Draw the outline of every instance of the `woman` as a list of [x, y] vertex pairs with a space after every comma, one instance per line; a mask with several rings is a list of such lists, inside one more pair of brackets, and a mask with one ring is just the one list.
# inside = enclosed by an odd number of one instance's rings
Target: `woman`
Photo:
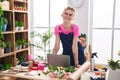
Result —
[[84, 63], [85, 59], [84, 54], [84, 50], [82, 46], [78, 40], [79, 32], [79, 27], [75, 24], [71, 22], [74, 20], [75, 14], [75, 10], [73, 8], [69, 7], [68, 7], [66, 8], [65, 8], [61, 16], [62, 16], [63, 20], [63, 23], [56, 26], [55, 29], [55, 37], [56, 35], [55, 45], [52, 53], [54, 54], [58, 54], [57, 53], [60, 47], [60, 41], [61, 39], [63, 49], [63, 53], [61, 54], [65, 55], [69, 55], [70, 57], [70, 62], [71, 66], [73, 66], [78, 67]]

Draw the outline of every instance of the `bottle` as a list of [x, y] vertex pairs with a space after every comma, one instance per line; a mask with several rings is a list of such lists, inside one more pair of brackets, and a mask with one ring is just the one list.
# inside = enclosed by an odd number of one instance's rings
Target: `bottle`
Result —
[[94, 71], [95, 61], [94, 57], [95, 55], [98, 59], [97, 52], [93, 53], [92, 54], [91, 58], [91, 62], [90, 69], [92, 73]]

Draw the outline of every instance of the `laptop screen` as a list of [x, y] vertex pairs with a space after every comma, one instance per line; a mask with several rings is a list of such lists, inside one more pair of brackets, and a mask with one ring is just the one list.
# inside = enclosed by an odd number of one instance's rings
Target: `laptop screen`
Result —
[[70, 56], [66, 55], [57, 55], [53, 54], [49, 54], [47, 55], [48, 61], [48, 67], [51, 65], [56, 67], [59, 66], [66, 67], [70, 66]]

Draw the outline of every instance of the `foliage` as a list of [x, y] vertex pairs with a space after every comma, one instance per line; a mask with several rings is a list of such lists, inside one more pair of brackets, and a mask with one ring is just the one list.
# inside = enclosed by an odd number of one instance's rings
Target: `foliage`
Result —
[[11, 48], [12, 46], [12, 42], [10, 41], [6, 41], [5, 43], [7, 48]]
[[2, 18], [3, 20], [3, 24], [8, 24], [8, 22], [7, 18], [3, 17]]
[[1, 18], [3, 15], [3, 10], [1, 4], [0, 7], [0, 39], [3, 39], [4, 37], [2, 33], [2, 31], [3, 19]]
[[0, 48], [5, 48], [6, 46], [5, 42], [2, 40], [0, 40]]
[[49, 43], [49, 41], [53, 34], [54, 33], [50, 31], [50, 28], [47, 32], [40, 34], [41, 33], [31, 32], [31, 38], [38, 37], [39, 38], [41, 42], [37, 42], [36, 44], [32, 44], [32, 42], [30, 45], [34, 46], [43, 50], [44, 50], [45, 53], [46, 51], [46, 47]]
[[22, 62], [26, 60], [25, 56], [21, 55], [23, 56], [18, 57], [18, 59], [21, 63]]
[[116, 61], [112, 60], [108, 60], [108, 64], [111, 69], [115, 70], [116, 69], [120, 69], [120, 65], [119, 60]]
[[23, 27], [24, 25], [23, 21], [19, 21], [18, 25], [19, 27]]
[[24, 26], [24, 22], [22, 21], [17, 21], [16, 19], [15, 23], [15, 27], [23, 27]]
[[82, 34], [79, 36], [79, 39], [83, 39], [84, 42], [88, 41], [87, 40], [87, 35], [85, 34], [80, 33]]
[[62, 79], [64, 75], [68, 72], [72, 72], [71, 73], [75, 71], [75, 68], [73, 66], [65, 67], [57, 67], [50, 65], [49, 70], [45, 72], [42, 72], [46, 75], [50, 73], [55, 72], [58, 74], [60, 80], [61, 79]]
[[11, 68], [12, 66], [12, 64], [10, 63], [7, 63], [3, 64], [4, 71], [5, 70], [7, 70]]

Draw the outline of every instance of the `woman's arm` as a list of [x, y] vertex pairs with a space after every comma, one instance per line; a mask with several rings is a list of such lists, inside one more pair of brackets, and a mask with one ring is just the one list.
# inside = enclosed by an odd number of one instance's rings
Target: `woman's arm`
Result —
[[77, 44], [78, 40], [78, 36], [74, 36], [73, 41], [72, 49], [74, 58], [75, 64], [75, 66], [79, 65], [78, 58], [78, 48]]
[[60, 37], [58, 36], [56, 36], [55, 43], [52, 53], [53, 54], [57, 54], [58, 50], [59, 52], [60, 44]]

